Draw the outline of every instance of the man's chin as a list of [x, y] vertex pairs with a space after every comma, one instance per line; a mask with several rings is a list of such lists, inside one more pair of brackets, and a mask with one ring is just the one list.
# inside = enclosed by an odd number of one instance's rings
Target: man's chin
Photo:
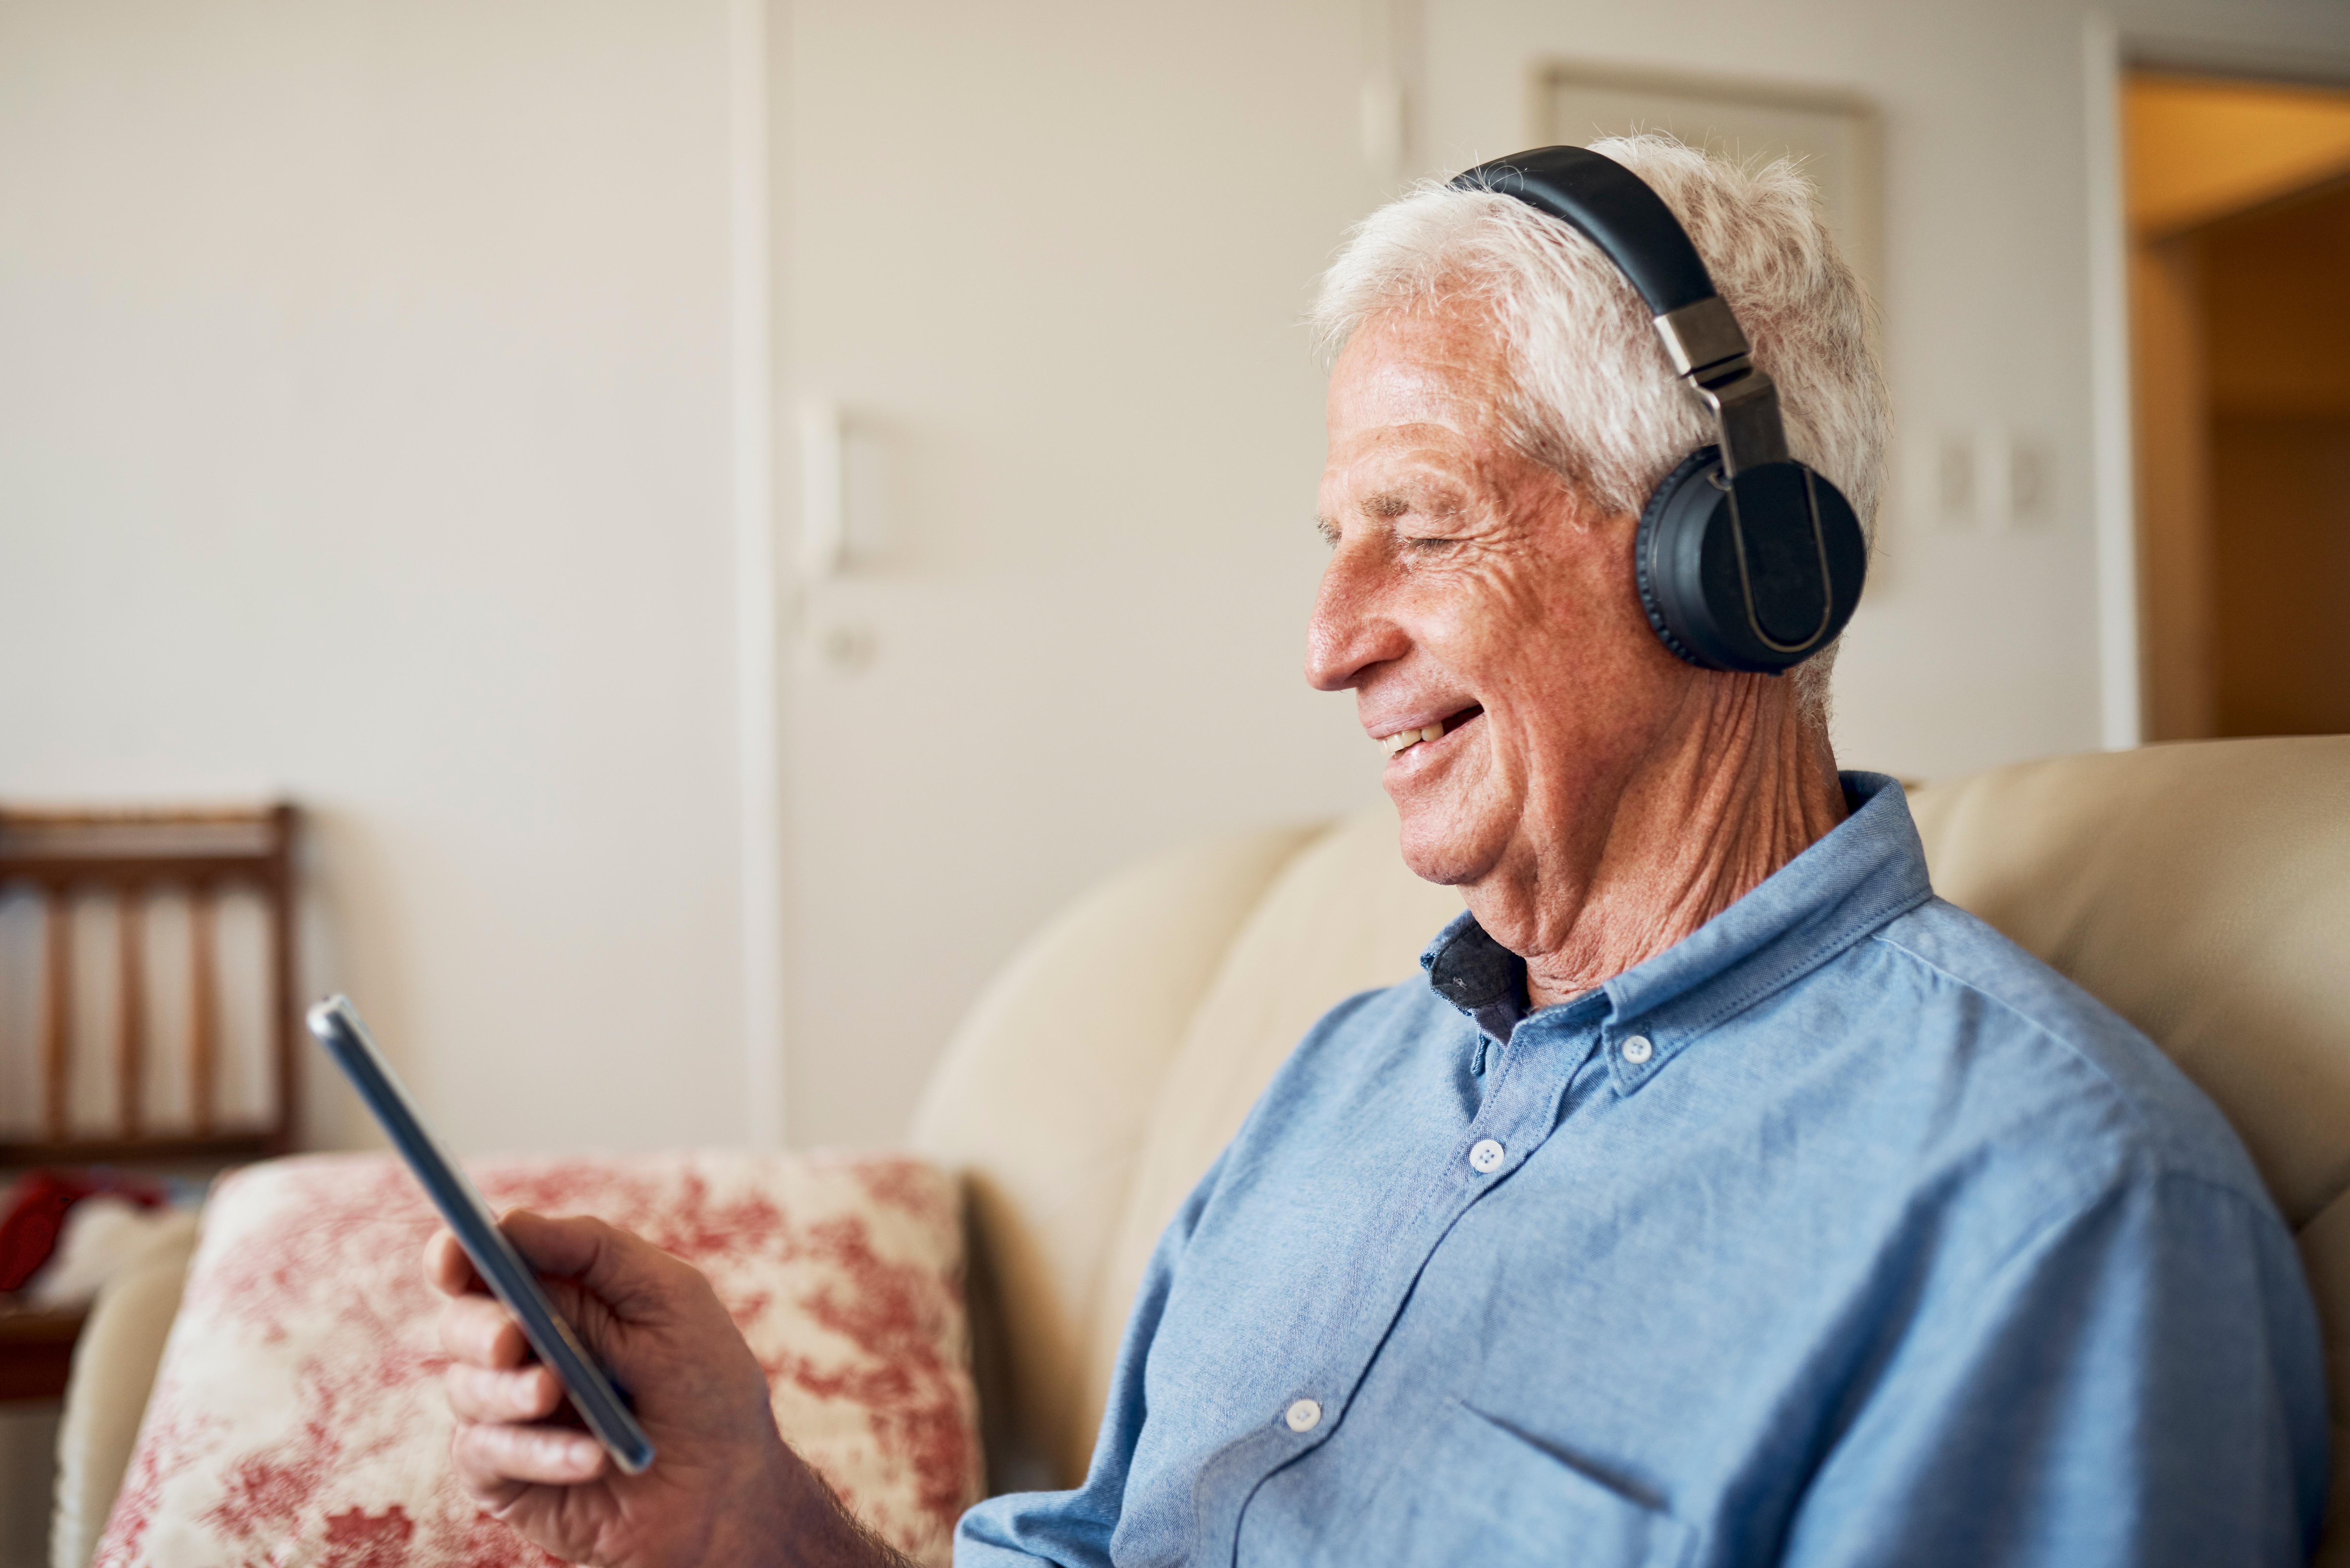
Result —
[[1401, 810], [1399, 846], [1404, 864], [1418, 878], [1440, 885], [1458, 886], [1475, 881], [1490, 857], [1480, 854], [1472, 836], [1463, 832], [1457, 819], [1430, 807]]

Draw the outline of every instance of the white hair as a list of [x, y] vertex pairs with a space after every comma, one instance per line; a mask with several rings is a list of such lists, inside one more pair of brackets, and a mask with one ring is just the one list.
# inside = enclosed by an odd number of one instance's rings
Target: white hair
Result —
[[[1562, 474], [1583, 500], [1608, 514], [1638, 514], [1653, 487], [1690, 452], [1716, 439], [1710, 420], [1674, 375], [1637, 292], [1598, 247], [1576, 230], [1506, 195], [1428, 182], [1360, 223], [1323, 279], [1311, 318], [1321, 348], [1334, 358], [1366, 323], [1390, 311], [1428, 313], [1464, 304], [1490, 314], [1503, 341], [1508, 384], [1499, 412], [1506, 439], [1523, 454]], [[1778, 386], [1792, 453], [1841, 488], [1873, 542], [1887, 435], [1887, 396], [1867, 334], [1868, 301], [1826, 231], [1810, 183], [1788, 159], [1747, 168], [1655, 134], [1596, 140], [1590, 148], [1627, 167], [1656, 191], [1680, 221], [1752, 343], [1755, 362]], [[1834, 643], [1791, 672], [1805, 715], [1824, 724]]]

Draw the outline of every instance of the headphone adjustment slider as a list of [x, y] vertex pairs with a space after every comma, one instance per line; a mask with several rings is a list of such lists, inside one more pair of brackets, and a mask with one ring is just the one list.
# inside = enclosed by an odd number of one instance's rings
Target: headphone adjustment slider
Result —
[[1711, 415], [1718, 432], [1724, 472], [1732, 477], [1750, 468], [1790, 459], [1776, 386], [1769, 376], [1742, 360], [1731, 366], [1714, 368], [1689, 381], [1693, 394]]
[[1679, 377], [1686, 378], [1711, 370], [1731, 360], [1747, 358], [1752, 348], [1728, 305], [1718, 296], [1711, 296], [1652, 317], [1652, 324]]

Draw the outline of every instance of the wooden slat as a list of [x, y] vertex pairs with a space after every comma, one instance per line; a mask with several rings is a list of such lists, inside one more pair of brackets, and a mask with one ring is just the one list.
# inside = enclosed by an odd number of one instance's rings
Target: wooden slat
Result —
[[208, 1137], [158, 1135], [133, 1140], [108, 1137], [0, 1142], [0, 1168], [16, 1168], [52, 1165], [245, 1160], [281, 1151], [275, 1127], [214, 1134]]
[[118, 1125], [123, 1137], [136, 1141], [143, 1133], [146, 1038], [144, 963], [145, 888], [134, 884], [120, 889], [116, 905], [118, 971], [118, 1016], [116, 1064]]
[[295, 896], [292, 855], [296, 813], [291, 803], [279, 803], [271, 809], [272, 838], [271, 865], [267, 887], [274, 986], [271, 995], [274, 1025], [276, 1095], [273, 1154], [286, 1153], [294, 1147], [299, 1068], [296, 1047], [298, 1007], [294, 949]]
[[148, 882], [184, 882], [199, 878], [238, 875], [256, 882], [266, 882], [272, 875], [275, 857], [221, 857], [178, 855], [142, 855], [108, 857], [0, 854], [0, 881], [22, 879], [54, 888], [81, 883], [115, 886]]
[[44, 1075], [46, 1131], [51, 1141], [63, 1141], [68, 1135], [68, 1118], [72, 1028], [72, 981], [71, 905], [69, 896], [59, 888], [45, 888], [46, 962], [44, 998], [45, 1033]]
[[213, 1132], [217, 1096], [217, 1030], [216, 949], [214, 929], [216, 890], [210, 884], [199, 883], [191, 888], [191, 985], [190, 1090], [193, 1130], [201, 1137]]

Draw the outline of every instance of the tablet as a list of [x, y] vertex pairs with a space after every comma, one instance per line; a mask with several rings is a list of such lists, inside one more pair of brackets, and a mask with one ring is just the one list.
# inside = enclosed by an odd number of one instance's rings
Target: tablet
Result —
[[511, 1312], [539, 1360], [556, 1373], [588, 1428], [624, 1473], [639, 1474], [652, 1463], [654, 1449], [619, 1389], [587, 1352], [541, 1287], [536, 1275], [500, 1229], [483, 1198], [428, 1130], [412, 1103], [380, 1055], [348, 999], [338, 994], [312, 1007], [306, 1017], [309, 1031], [342, 1068], [414, 1174], [488, 1286]]

